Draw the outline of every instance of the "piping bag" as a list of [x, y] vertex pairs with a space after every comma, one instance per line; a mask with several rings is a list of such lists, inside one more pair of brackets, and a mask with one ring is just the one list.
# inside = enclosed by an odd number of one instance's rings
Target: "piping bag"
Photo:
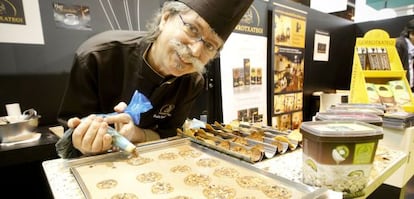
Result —
[[[132, 99], [126, 108], [124, 112], [130, 115], [135, 125], [138, 125], [140, 121], [140, 114], [148, 111], [153, 108], [151, 102], [142, 94], [136, 90], [133, 95]], [[62, 138], [56, 143], [56, 147], [58, 155], [63, 158], [68, 158], [77, 157], [81, 155], [79, 151], [74, 148], [72, 142], [72, 137], [73, 129], [71, 128], [66, 130]], [[136, 149], [136, 146], [118, 132], [112, 127], [108, 127], [107, 133], [111, 135], [113, 140], [112, 142], [113, 146], [119, 147], [120, 149], [125, 151], [135, 156], [138, 156], [138, 153]], [[111, 116], [119, 113], [113, 112], [114, 113], [100, 114], [96, 114], [97, 116], [104, 117]]]
[[[140, 122], [140, 114], [146, 112], [151, 109], [153, 108], [153, 107], [150, 101], [142, 94], [136, 90], [134, 93], [132, 98], [130, 102], [126, 108], [124, 112], [130, 115], [135, 125], [138, 125]], [[135, 156], [138, 156], [138, 153], [136, 149], [136, 146], [118, 132], [112, 127], [108, 127], [108, 129], [107, 133], [111, 135], [113, 140], [112, 143], [113, 145], [118, 147], [123, 150]], [[118, 114], [119, 113], [113, 112], [115, 113], [103, 114], [97, 114], [97, 116], [105, 117]]]
[[[152, 107], [151, 103], [146, 96], [135, 90], [134, 95], [133, 95], [131, 100], [126, 108], [124, 112], [130, 115], [135, 125], [138, 125], [141, 118], [141, 113], [144, 113], [153, 108]], [[138, 153], [136, 149], [136, 146], [133, 144], [112, 127], [108, 127], [108, 131], [107, 133], [112, 136], [112, 145], [116, 146], [125, 151], [135, 156], [138, 156]], [[100, 116], [104, 117], [114, 115], [119, 113], [110, 113], [108, 114], [98, 114], [98, 116]]]

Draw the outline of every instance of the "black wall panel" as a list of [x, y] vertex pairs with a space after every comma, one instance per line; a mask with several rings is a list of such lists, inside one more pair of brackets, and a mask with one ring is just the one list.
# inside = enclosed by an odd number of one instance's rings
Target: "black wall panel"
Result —
[[[115, 25], [114, 18], [107, 0], [38, 0], [40, 10], [44, 41], [44, 45], [23, 44], [11, 43], [0, 43], [0, 116], [6, 115], [4, 105], [8, 103], [12, 103], [16, 102], [20, 103], [22, 110], [30, 108], [35, 108], [42, 117], [40, 120], [41, 125], [56, 123], [57, 112], [71, 66], [74, 52], [79, 45], [88, 38], [95, 34], [103, 31], [112, 29], [103, 10], [105, 9], [115, 29], [119, 29], [128, 30], [129, 28], [126, 24], [125, 5], [123, 1], [115, 0], [109, 0], [118, 22], [120, 26]], [[55, 25], [53, 10], [53, 3], [58, 3], [70, 6], [75, 5], [89, 6], [90, 14], [91, 19], [90, 24], [92, 30], [80, 30], [60, 28]], [[131, 19], [133, 30], [145, 30], [145, 26], [148, 20], [152, 18], [154, 14], [160, 7], [160, 0], [128, 0], [129, 11]], [[0, 30], [0, 34], [7, 34], [7, 30]]]
[[[338, 89], [349, 89], [351, 70], [352, 66], [353, 50], [355, 44], [354, 27], [350, 21], [338, 17], [310, 10], [308, 17], [306, 40], [305, 63], [304, 97], [304, 121], [310, 120], [314, 113], [311, 110], [314, 104], [313, 100], [312, 93], [316, 91], [320, 91], [329, 92]], [[314, 44], [314, 36], [316, 30], [321, 30], [330, 33], [330, 39], [329, 60], [326, 62], [313, 60]]]
[[[110, 24], [105, 16], [105, 13], [100, 2], [101, 2], [109, 16], [111, 23], [115, 24], [114, 19], [107, 0], [95, 0], [91, 1], [87, 0], [39, 0], [41, 19], [43, 29], [44, 45], [0, 43], [0, 54], [2, 58], [0, 70], [0, 74], [22, 74], [26, 73], [33, 74], [56, 73], [69, 72], [74, 52], [79, 45], [85, 40], [96, 33], [111, 29]], [[68, 5], [80, 5], [89, 7], [91, 20], [90, 23], [92, 30], [80, 30], [60, 28], [55, 25], [53, 10], [53, 2]], [[134, 30], [138, 30], [137, 19], [137, 2], [140, 2], [139, 11], [140, 15], [139, 17], [141, 30], [145, 30], [145, 25], [148, 19], [152, 17], [155, 11], [159, 9], [160, 5], [160, 0], [128, 0], [130, 13]], [[125, 11], [123, 1], [115, 0], [110, 0], [114, 12], [121, 29], [127, 30]], [[1, 34], [7, 34], [6, 30], [5, 32]]]

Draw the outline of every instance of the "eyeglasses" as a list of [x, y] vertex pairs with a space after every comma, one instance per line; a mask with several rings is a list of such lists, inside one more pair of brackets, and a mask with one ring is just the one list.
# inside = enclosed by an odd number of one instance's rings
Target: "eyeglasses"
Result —
[[205, 49], [209, 52], [213, 53], [217, 51], [218, 49], [211, 43], [205, 40], [201, 34], [198, 28], [194, 25], [190, 23], [185, 22], [180, 14], [178, 14], [179, 17], [183, 24], [183, 30], [189, 38], [191, 38], [195, 42], [199, 42], [199, 41], [203, 42], [204, 46]]

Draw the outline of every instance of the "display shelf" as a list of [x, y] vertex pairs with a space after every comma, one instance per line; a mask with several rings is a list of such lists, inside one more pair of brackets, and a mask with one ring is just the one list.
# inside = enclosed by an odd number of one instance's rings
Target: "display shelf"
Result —
[[392, 148], [396, 150], [400, 150], [408, 154], [407, 162], [404, 163], [402, 167], [397, 170], [392, 176], [385, 181], [385, 183], [396, 187], [403, 188], [406, 184], [414, 175], [414, 127], [411, 127], [403, 129], [399, 129], [385, 128], [384, 126], [384, 138], [380, 141], [382, 145]]
[[[388, 84], [389, 81], [398, 80], [402, 81], [406, 88], [410, 88], [409, 84], [406, 77], [406, 72], [403, 68], [397, 51], [395, 47], [395, 38], [390, 38], [388, 33], [380, 29], [374, 29], [369, 31], [361, 38], [357, 38], [355, 47], [351, 80], [349, 102], [352, 103], [371, 103], [370, 100], [367, 88], [367, 83], [382, 84]], [[407, 90], [409, 97], [409, 103], [400, 106], [408, 112], [412, 112], [414, 109], [414, 101], [412, 93]], [[384, 53], [373, 53], [367, 50], [364, 50], [367, 52], [361, 52], [361, 49], [382, 49]], [[372, 62], [373, 58], [377, 58], [378, 60]]]
[[405, 71], [378, 71], [364, 70], [366, 71], [362, 71], [362, 72], [366, 79], [367, 78], [384, 78], [399, 79], [405, 75]]

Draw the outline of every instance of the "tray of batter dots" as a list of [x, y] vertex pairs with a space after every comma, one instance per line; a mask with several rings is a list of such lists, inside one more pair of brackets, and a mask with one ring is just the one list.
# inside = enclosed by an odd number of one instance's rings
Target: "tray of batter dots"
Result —
[[289, 151], [292, 151], [300, 147], [302, 143], [300, 131], [282, 132], [267, 126], [256, 126], [233, 121], [229, 124], [222, 124], [218, 122], [214, 122], [214, 124], [205, 124], [205, 127], [199, 127], [195, 128], [190, 125], [184, 125], [183, 128], [177, 129], [177, 134], [186, 137], [188, 137], [201, 144], [227, 154], [233, 156], [251, 163], [257, 162], [274, 157], [278, 154], [283, 154]]
[[87, 199], [101, 199], [105, 198], [112, 199], [149, 199], [153, 198], [170, 199], [254, 199], [276, 198], [280, 199], [291, 198], [312, 198], [326, 192], [326, 190], [314, 188], [303, 184], [297, 183], [261, 170], [246, 162], [211, 149], [195, 142], [188, 138], [179, 138], [163, 142], [159, 142], [137, 147], [140, 153], [138, 157], [134, 156], [129, 156], [123, 152], [117, 152], [101, 155], [76, 159], [68, 162], [71, 171]]

